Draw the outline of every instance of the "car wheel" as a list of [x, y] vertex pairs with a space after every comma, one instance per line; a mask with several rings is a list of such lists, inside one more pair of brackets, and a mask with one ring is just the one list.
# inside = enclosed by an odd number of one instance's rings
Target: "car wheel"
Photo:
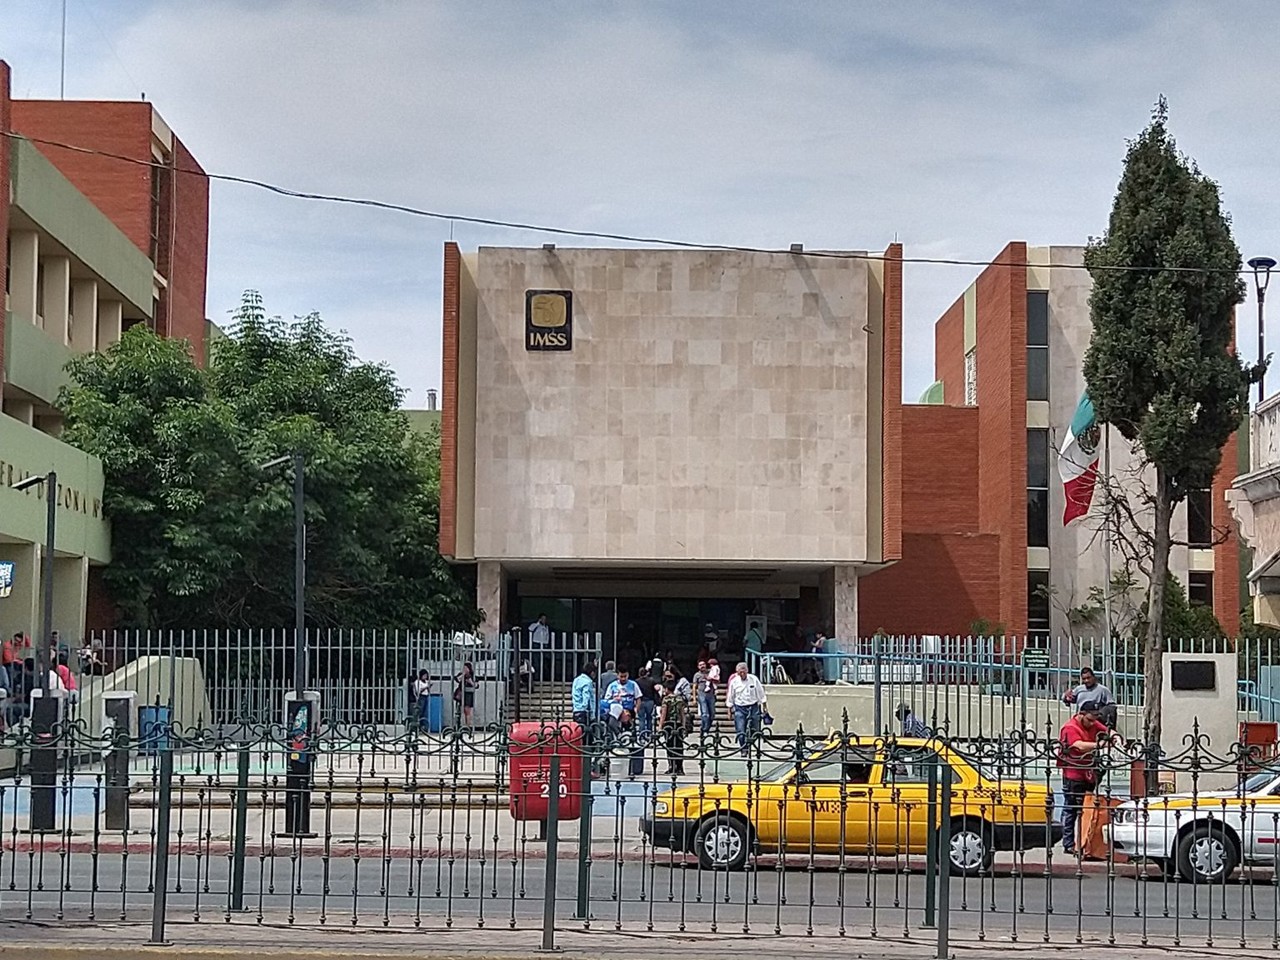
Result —
[[1218, 825], [1202, 824], [1189, 831], [1179, 842], [1177, 850], [1177, 863], [1178, 873], [1184, 881], [1192, 883], [1213, 883], [1224, 879], [1231, 874], [1239, 863], [1239, 852], [1233, 839]]
[[970, 820], [956, 820], [951, 825], [949, 848], [949, 860], [952, 873], [964, 876], [978, 876], [990, 870], [994, 859], [994, 847], [990, 829], [980, 821]]
[[699, 826], [695, 836], [695, 846], [700, 866], [704, 869], [740, 870], [744, 867], [748, 858], [750, 840], [748, 828], [743, 822], [735, 817], [720, 815], [705, 819]]

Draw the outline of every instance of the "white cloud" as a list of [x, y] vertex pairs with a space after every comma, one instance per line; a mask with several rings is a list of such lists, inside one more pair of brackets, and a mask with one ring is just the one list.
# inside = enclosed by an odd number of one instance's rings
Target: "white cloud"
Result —
[[[1180, 142], [1223, 186], [1244, 253], [1280, 250], [1273, 170], [1278, 138], [1267, 85], [1280, 29], [1266, 4], [1236, 4], [1207, 17], [1201, 4], [1134, 5], [1088, 4], [1053, 10], [995, 4], [682, 5], [244, 2], [140, 3], [115, 9], [83, 0], [72, 4], [70, 95], [133, 97], [139, 83], [208, 169], [258, 177], [305, 189], [352, 194], [452, 211], [586, 228], [736, 243], [879, 249], [898, 237], [916, 254], [987, 258], [1009, 239], [1074, 244], [1103, 231], [1124, 148], [1164, 92]], [[321, 312], [329, 323], [349, 329], [362, 356], [390, 361], [415, 399], [439, 380], [439, 260], [450, 225], [273, 197], [222, 184], [214, 190], [209, 312], [216, 319], [234, 306], [241, 288], [257, 286], [277, 313]], [[906, 269], [905, 397], [915, 398], [932, 378], [932, 323], [977, 273], [969, 268], [913, 266]], [[12, 54], [17, 95], [56, 95], [56, 22], [50, 35], [46, 3], [19, 0], [23, 39]], [[456, 225], [461, 244], [541, 242], [542, 237]], [[84, 14], [91, 8], [107, 37]]]

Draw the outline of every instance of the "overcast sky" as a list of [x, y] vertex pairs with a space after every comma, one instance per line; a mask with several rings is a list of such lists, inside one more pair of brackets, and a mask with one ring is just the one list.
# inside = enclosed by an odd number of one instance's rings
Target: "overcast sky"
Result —
[[[709, 242], [879, 250], [897, 238], [911, 255], [989, 259], [1010, 239], [1075, 245], [1104, 230], [1127, 139], [1141, 130], [1159, 93], [1166, 94], [1179, 145], [1220, 183], [1243, 255], [1280, 254], [1280, 135], [1275, 52], [1280, 48], [1280, 6], [1273, 3], [1007, 2], [569, 2], [232, 0], [68, 0], [66, 95], [70, 98], [149, 98], [209, 171], [259, 178], [302, 190], [347, 194], [478, 216]], [[393, 366], [416, 406], [440, 380], [440, 245], [452, 235], [465, 249], [484, 244], [540, 244], [548, 237], [276, 197], [250, 187], [213, 184], [208, 314], [223, 322], [245, 288], [259, 289], [272, 312], [289, 315], [318, 311], [331, 326], [348, 330], [361, 357]], [[11, 61], [15, 97], [57, 97], [62, 0], [3, 0], [0, 57]], [[911, 264], [905, 271], [905, 397], [914, 400], [932, 380], [932, 323], [974, 278], [974, 268]], [[1253, 323], [1253, 292], [1241, 315]]]

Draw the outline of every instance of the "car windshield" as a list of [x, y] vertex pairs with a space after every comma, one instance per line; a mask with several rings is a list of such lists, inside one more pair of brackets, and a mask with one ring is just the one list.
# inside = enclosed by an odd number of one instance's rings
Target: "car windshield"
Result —
[[1257, 793], [1266, 789], [1276, 778], [1278, 774], [1276, 770], [1264, 770], [1249, 777], [1241, 786], [1241, 792], [1245, 794]]
[[801, 761], [790, 759], [762, 772], [756, 779], [760, 782], [776, 782], [786, 778], [800, 768], [811, 774], [821, 767], [826, 775], [822, 779], [837, 782], [841, 779], [840, 766], [846, 767], [843, 778], [846, 783], [868, 783], [875, 756], [874, 747], [839, 747], [813, 754]]

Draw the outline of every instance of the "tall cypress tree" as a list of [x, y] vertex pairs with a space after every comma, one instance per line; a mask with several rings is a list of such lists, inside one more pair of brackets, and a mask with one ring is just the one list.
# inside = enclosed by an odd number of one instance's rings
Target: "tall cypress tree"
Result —
[[1146, 130], [1130, 144], [1105, 237], [1090, 244], [1084, 259], [1094, 281], [1090, 299], [1092, 334], [1083, 372], [1099, 421], [1112, 424], [1126, 439], [1137, 442], [1155, 477], [1149, 505], [1153, 518], [1147, 628], [1144, 642], [1145, 680], [1144, 736], [1149, 744], [1160, 738], [1165, 599], [1172, 509], [1192, 491], [1210, 487], [1224, 445], [1247, 411], [1247, 388], [1260, 375], [1260, 367], [1244, 366], [1233, 350], [1234, 307], [1244, 299], [1240, 254], [1231, 234], [1229, 215], [1222, 211], [1217, 184], [1202, 174], [1194, 162], [1180, 153], [1167, 129], [1167, 106], [1162, 97]]

